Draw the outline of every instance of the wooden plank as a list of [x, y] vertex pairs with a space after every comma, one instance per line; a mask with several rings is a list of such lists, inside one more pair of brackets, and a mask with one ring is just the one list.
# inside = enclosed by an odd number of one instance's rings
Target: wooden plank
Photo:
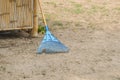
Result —
[[18, 16], [17, 21], [17, 27], [19, 27], [19, 29], [22, 25], [23, 16], [22, 13], [23, 13], [22, 9], [23, 3], [22, 4], [23, 0], [17, 0], [17, 6], [16, 4], [17, 12], [17, 18]]
[[1, 29], [0, 27], [0, 31], [10, 30], [14, 30], [27, 29], [32, 29], [32, 28], [27, 26], [26, 28], [26, 26], [24, 27], [20, 28], [22, 27], [17, 28], [19, 27], [13, 28], [3, 28]]
[[[2, 9], [1, 11], [2, 7], [2, 3], [1, 5], [2, 1], [0, 0], [0, 14], [3, 14], [2, 13]], [[2, 24], [1, 26], [2, 22], [2, 16], [0, 15], [0, 28], [2, 28]]]
[[5, 1], [1, 0], [0, 1], [0, 28], [6, 28], [6, 26], [10, 25], [7, 23], [9, 23], [8, 19], [9, 13], [9, 9], [8, 11], [9, 7], [9, 4], [7, 4], [8, 2], [8, 0], [3, 0]]
[[[5, 28], [6, 27], [5, 20], [5, 15], [2, 15], [2, 28]], [[3, 0], [2, 9], [2, 14], [6, 13], [5, 12], [5, 0]]]
[[16, 12], [16, 0], [8, 0], [9, 2], [9, 8], [10, 6], [9, 11], [10, 12], [9, 19], [9, 25], [10, 27], [8, 28], [15, 28], [16, 26], [17, 19]]
[[20, 27], [24, 25], [25, 26], [26, 25], [30, 25], [32, 28], [32, 24], [31, 26], [32, 22], [32, 13], [33, 15], [32, 11], [29, 10], [29, 5], [31, 4], [28, 4], [32, 2], [29, 0], [23, 0], [25, 1], [18, 0], [17, 5], [17, 14], [19, 14], [18, 18], [19, 16], [18, 21], [18, 27]]
[[7, 12], [6, 17], [6, 28], [9, 28], [10, 22], [10, 5], [9, 0], [6, 0], [6, 14]]
[[29, 12], [31, 17], [30, 18], [29, 24], [32, 26], [32, 24], [33, 20], [32, 22], [33, 15], [32, 8], [33, 10], [32, 5], [33, 7], [32, 2], [31, 0], [31, 3], [28, 4], [31, 5], [30, 10], [29, 9], [29, 5], [28, 8], [28, 12]]
[[27, 17], [28, 16], [26, 21], [27, 22], [25, 23], [30, 25], [29, 21], [32, 20], [29, 18], [31, 18], [29, 14], [30, 14], [29, 9], [28, 11], [29, 7], [28, 9], [29, 2], [26, 0], [27, 1], [26, 12]]
[[20, 5], [21, 7], [20, 1], [22, 0], [17, 0], [16, 4], [17, 14], [17, 28], [20, 24]]
[[33, 1], [35, 0], [0, 0], [0, 30], [4, 30], [15, 29], [15, 28], [20, 29], [21, 27], [21, 29], [25, 28], [30, 27], [32, 28], [33, 24], [33, 11], [32, 13], [33, 9]]
[[34, 0], [34, 18], [33, 23], [34, 21], [33, 26], [33, 28], [31, 36], [36, 37], [38, 36], [38, 0]]

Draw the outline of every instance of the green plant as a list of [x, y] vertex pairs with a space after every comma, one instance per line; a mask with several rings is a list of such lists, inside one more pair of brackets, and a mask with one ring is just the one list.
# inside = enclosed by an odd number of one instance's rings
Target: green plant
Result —
[[55, 21], [53, 24], [53, 25], [62, 26], [63, 26], [63, 23], [59, 21]]
[[114, 10], [120, 11], [120, 7], [117, 7], [113, 9], [116, 9]]
[[79, 14], [84, 12], [84, 9], [82, 5], [77, 3], [74, 3], [74, 9], [73, 10], [75, 14]]
[[0, 66], [0, 71], [5, 71], [6, 69], [4, 66]]
[[73, 11], [77, 14], [79, 14], [83, 12], [83, 9], [79, 8], [77, 8]]
[[113, 9], [119, 13], [120, 13], [120, 7], [117, 7]]
[[46, 31], [44, 26], [39, 25], [38, 28], [38, 33], [44, 34]]
[[55, 6], [53, 7], [57, 7], [57, 4], [54, 2], [46, 2], [46, 4], [49, 4]]
[[105, 6], [93, 5], [92, 6], [91, 11], [94, 12], [104, 12], [108, 11], [108, 8], [107, 10]]
[[89, 22], [88, 24], [88, 28], [91, 29], [95, 30], [97, 25], [95, 24], [97, 23]]
[[51, 14], [45, 14], [47, 22], [48, 21], [51, 19]]

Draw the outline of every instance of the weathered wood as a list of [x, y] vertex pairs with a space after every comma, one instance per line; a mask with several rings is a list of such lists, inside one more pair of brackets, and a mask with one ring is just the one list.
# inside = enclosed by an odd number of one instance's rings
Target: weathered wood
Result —
[[33, 27], [31, 36], [33, 37], [37, 37], [38, 35], [38, 0], [34, 0], [34, 14]]
[[3, 30], [13, 30], [17, 28], [18, 29], [28, 29], [26, 28], [30, 29], [30, 26], [32, 30], [33, 26], [33, 4], [34, 0], [0, 0], [0, 31]]

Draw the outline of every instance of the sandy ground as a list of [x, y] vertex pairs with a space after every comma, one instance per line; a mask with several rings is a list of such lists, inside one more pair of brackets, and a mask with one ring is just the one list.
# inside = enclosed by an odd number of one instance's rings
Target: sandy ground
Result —
[[118, 0], [105, 0], [101, 1], [95, 0], [60, 0], [62, 1], [54, 0], [44, 0], [43, 7], [46, 14], [48, 23], [52, 33], [62, 42], [71, 49], [69, 53], [46, 54], [36, 54], [36, 51], [39, 45], [42, 38], [41, 34], [38, 38], [30, 38], [27, 33], [8, 34], [6, 35], [0, 34], [0, 80], [120, 80], [120, 46], [120, 12], [120, 1]]

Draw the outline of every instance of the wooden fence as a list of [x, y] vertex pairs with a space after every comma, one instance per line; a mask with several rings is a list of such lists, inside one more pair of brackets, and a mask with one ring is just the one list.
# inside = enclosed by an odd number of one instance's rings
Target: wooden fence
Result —
[[21, 29], [28, 29], [33, 27], [33, 4], [34, 0], [0, 0], [0, 31], [2, 30], [6, 30]]

